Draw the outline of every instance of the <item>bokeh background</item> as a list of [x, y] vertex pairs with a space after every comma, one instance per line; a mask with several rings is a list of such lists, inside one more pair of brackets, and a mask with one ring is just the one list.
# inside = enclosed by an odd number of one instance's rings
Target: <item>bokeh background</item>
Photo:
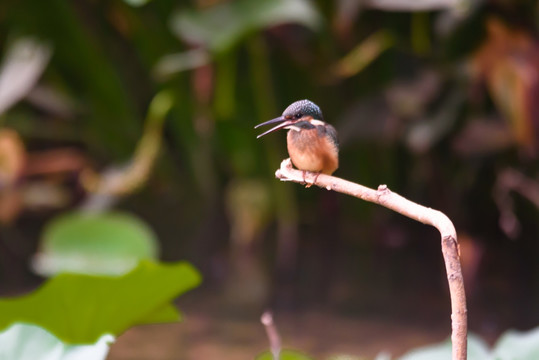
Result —
[[160, 260], [188, 260], [202, 272], [204, 284], [179, 301], [187, 319], [180, 325], [138, 327], [124, 334], [113, 347], [109, 359], [250, 359], [268, 346], [264, 331], [258, 320], [264, 309], [272, 308], [286, 344], [320, 356], [343, 351], [371, 357], [382, 349], [397, 354], [418, 345], [444, 339], [450, 332], [448, 290], [437, 231], [380, 207], [325, 190], [277, 181], [273, 174], [287, 154], [284, 131], [257, 140], [254, 125], [277, 116], [293, 101], [306, 98], [320, 105], [326, 121], [337, 127], [340, 143], [340, 167], [335, 175], [374, 188], [381, 184], [418, 203], [441, 210], [453, 220], [459, 236], [468, 301], [471, 330], [492, 341], [507, 328], [528, 329], [539, 325], [539, 4], [530, 0], [370, 0], [366, 1], [248, 0], [229, 1], [113, 0], [1, 0], [0, 9], [0, 292], [4, 297], [30, 291], [44, 281], [44, 230], [61, 215], [76, 209], [104, 213], [113, 209], [135, 216], [155, 233]]

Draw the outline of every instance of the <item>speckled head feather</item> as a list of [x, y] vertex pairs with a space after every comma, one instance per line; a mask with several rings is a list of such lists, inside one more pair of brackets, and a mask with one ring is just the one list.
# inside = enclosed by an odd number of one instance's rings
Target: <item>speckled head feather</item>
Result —
[[323, 120], [323, 116], [321, 110], [318, 105], [309, 100], [305, 99], [306, 100], [300, 100], [293, 103], [287, 107], [284, 111], [282, 115], [284, 117], [293, 117], [300, 118], [303, 116], [312, 116], [313, 119], [319, 120]]

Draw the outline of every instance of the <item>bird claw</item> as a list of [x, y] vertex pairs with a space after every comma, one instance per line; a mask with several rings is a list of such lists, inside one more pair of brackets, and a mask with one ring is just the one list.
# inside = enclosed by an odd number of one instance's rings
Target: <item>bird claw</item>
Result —
[[[301, 184], [305, 185], [306, 188], [310, 188], [313, 185], [315, 185], [318, 178], [321, 172], [313, 173], [315, 176], [312, 182], [310, 184], [306, 179], [306, 171], [302, 171], [303, 177], [303, 183]], [[311, 175], [311, 172], [309, 172], [310, 173]]]
[[306, 185], [307, 188], [310, 187], [310, 186], [306, 180], [306, 171], [304, 170], [302, 170], [302, 178], [303, 180], [302, 185]]

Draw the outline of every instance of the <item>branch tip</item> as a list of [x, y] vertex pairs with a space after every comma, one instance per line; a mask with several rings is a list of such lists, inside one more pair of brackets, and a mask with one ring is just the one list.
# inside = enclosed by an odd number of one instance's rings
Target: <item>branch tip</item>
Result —
[[266, 326], [270, 326], [273, 322], [273, 316], [271, 312], [269, 311], [265, 311], [262, 315], [260, 320], [262, 324]]
[[270, 346], [270, 350], [272, 354], [274, 360], [280, 360], [281, 344], [281, 340], [279, 334], [275, 325], [273, 321], [273, 316], [271, 311], [265, 311], [262, 315], [260, 321], [264, 325], [269, 342]]

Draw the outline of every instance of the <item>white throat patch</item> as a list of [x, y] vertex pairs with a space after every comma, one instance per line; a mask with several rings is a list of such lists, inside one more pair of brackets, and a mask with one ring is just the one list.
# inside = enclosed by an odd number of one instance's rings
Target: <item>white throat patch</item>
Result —
[[[309, 119], [309, 123], [314, 126], [324, 126], [326, 123], [323, 121], [315, 119], [311, 119], [310, 121]], [[288, 125], [290, 126], [286, 126], [285, 129], [288, 129], [300, 132], [303, 130], [302, 128], [295, 125]]]
[[299, 127], [294, 125], [290, 125], [284, 128], [287, 129], [293, 130], [299, 132], [301, 132], [302, 129]]

